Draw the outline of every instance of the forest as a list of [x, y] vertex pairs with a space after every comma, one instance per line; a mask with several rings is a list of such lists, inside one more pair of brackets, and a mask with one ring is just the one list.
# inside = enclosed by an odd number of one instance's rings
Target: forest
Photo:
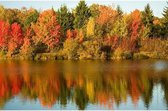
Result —
[[53, 9], [56, 7], [46, 10], [39, 10], [32, 8], [27, 9], [26, 7], [19, 9], [14, 9], [6, 8], [1, 5], [0, 8], [0, 59], [23, 59], [44, 60], [53, 59], [51, 60], [62, 59], [128, 59], [140, 59], [155, 58], [162, 59], [160, 58], [168, 59], [168, 7], [165, 7], [162, 12], [163, 16], [161, 18], [154, 16], [149, 4], [145, 6], [143, 11], [136, 9], [129, 13], [125, 13], [119, 5], [115, 7], [96, 4], [93, 4], [89, 6], [83, 1], [79, 1], [75, 9], [69, 10], [67, 6], [63, 5], [56, 10]]

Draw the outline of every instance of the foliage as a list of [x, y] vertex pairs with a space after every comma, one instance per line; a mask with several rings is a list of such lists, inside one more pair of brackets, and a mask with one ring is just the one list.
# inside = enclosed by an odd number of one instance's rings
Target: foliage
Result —
[[47, 10], [45, 11], [40, 14], [38, 19], [36, 23], [32, 25], [32, 27], [35, 33], [35, 37], [34, 35], [33, 38], [32, 38], [36, 45], [40, 43], [46, 44], [48, 48], [46, 48], [50, 51], [55, 47], [57, 46], [55, 45], [58, 45], [61, 39], [60, 38], [60, 26], [57, 21], [56, 18], [56, 13], [52, 10]]
[[112, 26], [116, 19], [117, 15], [117, 11], [110, 6], [99, 5], [98, 7], [99, 13], [97, 17], [96, 18], [96, 25], [97, 23], [96, 28], [96, 32], [98, 32], [97, 35], [101, 37], [104, 36], [105, 36], [110, 33], [111, 30], [113, 26]]
[[121, 5], [117, 5], [116, 11], [117, 9], [118, 16], [122, 16], [123, 14], [123, 12], [120, 6]]
[[1, 4], [0, 6], [0, 20], [4, 20], [5, 18], [5, 9]]
[[[165, 7], [163, 13], [164, 18], [163, 19], [163, 33], [165, 38], [168, 38], [168, 7]], [[168, 5], [168, 2], [167, 3]]]
[[87, 25], [87, 30], [86, 28], [87, 32], [87, 36], [90, 37], [88, 36], [93, 36], [95, 32], [94, 33], [95, 27], [95, 22], [94, 18], [90, 17], [88, 22]]
[[26, 29], [26, 28], [30, 27], [31, 23], [35, 23], [37, 21], [39, 14], [37, 10], [32, 8], [28, 9], [27, 9], [23, 7], [17, 15], [18, 21], [18, 23], [20, 23], [25, 31]]
[[17, 49], [22, 45], [23, 41], [23, 37], [22, 30], [19, 24], [15, 23], [14, 22], [11, 26], [10, 35], [8, 46], [8, 51], [9, 55], [13, 54], [16, 50]]
[[74, 18], [73, 14], [69, 12], [66, 6], [61, 6], [61, 7], [57, 12], [57, 18], [59, 25], [60, 23], [61, 29], [63, 34], [66, 34], [66, 32], [69, 28], [70, 30], [73, 29], [73, 24]]
[[63, 48], [63, 53], [66, 57], [67, 56], [68, 59], [77, 59], [78, 57], [77, 52], [79, 45], [77, 41], [77, 40], [69, 38], [68, 40], [67, 38], [63, 45], [64, 49]]
[[99, 13], [100, 11], [99, 15], [96, 20], [98, 24], [102, 24], [100, 25], [107, 24], [109, 22], [113, 22], [116, 16], [117, 12], [118, 11], [114, 10], [111, 6], [106, 6], [100, 5], [99, 8]]
[[128, 34], [128, 29], [127, 24], [126, 17], [121, 17], [123, 18], [118, 18], [113, 25], [113, 27], [110, 33], [111, 36], [116, 36], [116, 35], [122, 38], [122, 37], [126, 37]]
[[149, 32], [149, 37], [154, 36], [152, 35], [153, 31], [153, 23], [154, 19], [153, 12], [150, 8], [150, 6], [151, 5], [147, 4], [143, 12], [142, 13], [142, 21], [146, 28], [147, 27], [148, 27], [150, 31]]
[[85, 0], [84, 2], [83, 0], [79, 2], [76, 8], [74, 13], [75, 17], [74, 22], [74, 28], [78, 28], [77, 29], [83, 28], [82, 27], [91, 15], [90, 11], [85, 2]]
[[76, 30], [69, 30], [71, 29], [67, 30], [66, 35], [67, 40], [68, 39], [72, 38], [76, 38], [78, 33], [79, 32], [75, 29]]
[[7, 50], [8, 38], [9, 40], [10, 32], [10, 25], [7, 23], [3, 21], [0, 21], [0, 45], [1, 51]]
[[143, 29], [142, 28], [141, 25], [142, 27], [141, 19], [141, 15], [139, 10], [136, 10], [132, 12], [131, 15], [132, 21], [130, 25], [130, 29], [131, 33], [130, 31], [131, 36], [129, 37], [133, 40], [136, 40], [139, 36], [139, 30]]
[[[150, 57], [168, 58], [167, 49], [167, 38], [168, 34], [167, 30], [168, 18], [168, 9], [166, 6], [163, 11], [163, 17], [161, 18], [154, 16], [149, 4], [145, 7], [144, 11], [141, 12], [137, 9], [130, 13], [124, 13], [119, 5], [115, 8], [111, 6], [102, 5], [96, 4], [92, 4], [88, 7], [85, 1], [80, 1], [75, 9], [69, 10], [67, 6], [63, 5], [56, 11], [54, 11], [54, 8], [47, 10], [39, 11], [33, 8], [26, 9], [24, 6], [20, 9], [15, 9], [5, 8], [2, 6], [0, 6], [0, 56], [3, 58], [10, 57], [14, 58], [21, 57], [26, 57], [31, 58], [35, 57], [39, 59], [42, 58], [46, 60], [50, 58], [55, 59], [109, 59], [117, 57], [129, 59], [133, 58], [133, 55], [137, 55], [137, 58], [142, 55]], [[152, 43], [146, 45], [147, 42]], [[153, 44], [157, 44], [157, 46], [153, 46]]]
[[167, 51], [168, 46], [168, 42], [167, 40], [163, 40], [159, 38], [155, 39], [147, 38], [143, 40], [141, 40], [140, 44], [141, 42], [141, 46], [140, 51], [143, 52], [150, 57], [157, 58], [165, 58], [166, 55], [167, 57], [168, 53], [168, 49]]
[[87, 41], [83, 42], [82, 47], [81, 45], [81, 49], [80, 47], [78, 54], [79, 52], [79, 59], [101, 59], [101, 57], [104, 58], [102, 57], [103, 55], [101, 51], [102, 43], [98, 40], [89, 40], [91, 41]]
[[91, 17], [95, 18], [100, 15], [98, 14], [100, 13], [99, 10], [99, 5], [97, 4], [93, 4], [88, 8], [90, 9]]
[[17, 14], [20, 12], [18, 9], [7, 9], [2, 6], [0, 6], [0, 20], [2, 20], [11, 24], [15, 22], [18, 22]]
[[31, 59], [34, 54], [34, 49], [33, 45], [34, 47], [33, 41], [31, 37], [32, 37], [33, 33], [31, 28], [29, 28], [26, 30], [26, 34], [23, 36], [25, 36], [23, 42], [23, 44], [20, 50], [20, 52], [23, 56], [27, 56], [29, 58], [30, 57]]

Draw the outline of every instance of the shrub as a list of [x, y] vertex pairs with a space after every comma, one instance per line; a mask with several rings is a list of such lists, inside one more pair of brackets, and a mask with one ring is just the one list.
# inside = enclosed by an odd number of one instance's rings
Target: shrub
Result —
[[101, 50], [102, 44], [100, 41], [96, 40], [90, 41], [92, 40], [88, 41], [83, 42], [83, 43], [78, 53], [79, 53], [79, 59], [98, 59], [103, 58], [103, 54], [104, 55]]
[[120, 48], [117, 48], [114, 52], [112, 56], [112, 59], [119, 59], [117, 60], [124, 59], [132, 59], [133, 57], [133, 53], [129, 51], [124, 51]]
[[64, 48], [62, 52], [65, 57], [65, 58], [70, 59], [77, 59], [78, 57], [77, 52], [79, 45], [77, 41], [78, 40], [72, 39], [68, 39], [64, 42], [63, 46]]

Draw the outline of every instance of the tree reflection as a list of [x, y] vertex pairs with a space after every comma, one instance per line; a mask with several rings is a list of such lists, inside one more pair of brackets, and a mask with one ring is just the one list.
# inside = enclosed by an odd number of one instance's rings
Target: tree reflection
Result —
[[[141, 97], [142, 99], [147, 109], [148, 109], [152, 100], [153, 90], [154, 84], [161, 84], [165, 95], [165, 100], [168, 107], [168, 75], [164, 72], [160, 72], [159, 76], [152, 76], [154, 70], [147, 71], [137, 67], [135, 71], [130, 68], [125, 69], [124, 71], [116, 69], [110, 70], [111, 69], [105, 70], [91, 70], [81, 69], [81, 62], [79, 68], [77, 63], [72, 63], [71, 66], [72, 70], [67, 67], [66, 64], [60, 63], [33, 63], [29, 62], [11, 63], [6, 63], [0, 64], [0, 106], [2, 109], [6, 102], [10, 100], [13, 96], [20, 96], [24, 100], [34, 101], [35, 100], [39, 100], [42, 106], [45, 107], [52, 108], [54, 104], [58, 103], [66, 108], [68, 101], [75, 103], [79, 109], [85, 109], [88, 104], [99, 104], [104, 107], [113, 108], [114, 102], [118, 107], [122, 102], [126, 103], [129, 96], [131, 97], [132, 102], [136, 107], [136, 105]], [[158, 83], [154, 82], [155, 78], [160, 80]], [[87, 64], [87, 68], [88, 67], [94, 68], [93, 67]], [[76, 71], [74, 71], [74, 66], [76, 66]], [[85, 62], [83, 66], [86, 66]]]
[[164, 77], [162, 77], [161, 81], [162, 87], [164, 91], [164, 98], [167, 105], [167, 110], [168, 108], [168, 87], [167, 89], [168, 85], [168, 76]]

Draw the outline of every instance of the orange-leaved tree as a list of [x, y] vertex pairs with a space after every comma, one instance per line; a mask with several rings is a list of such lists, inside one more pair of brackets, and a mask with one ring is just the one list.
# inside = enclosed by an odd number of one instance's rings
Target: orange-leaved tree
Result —
[[33, 41], [34, 39], [35, 44], [42, 43], [46, 45], [47, 45], [47, 47], [48, 51], [49, 51], [55, 47], [55, 46], [59, 44], [60, 40], [60, 26], [57, 21], [56, 18], [56, 12], [53, 10], [46, 10], [44, 11], [40, 14], [38, 19], [36, 23], [32, 25], [32, 27], [35, 33], [35, 36], [33, 36]]
[[99, 15], [96, 20], [98, 24], [102, 24], [100, 25], [107, 24], [105, 23], [112, 21], [110, 20], [114, 20], [113, 17], [114, 19], [117, 15], [117, 11], [112, 8], [113, 7], [100, 5], [98, 6], [99, 14]]
[[68, 29], [66, 33], [66, 37], [67, 39], [76, 38], [78, 33], [77, 29], [73, 30]]
[[21, 48], [20, 53], [27, 56], [32, 56], [34, 50], [33, 46], [34, 46], [32, 38], [33, 34], [34, 35], [33, 31], [31, 27], [28, 27], [25, 32], [24, 34], [24, 38], [22, 47]]

